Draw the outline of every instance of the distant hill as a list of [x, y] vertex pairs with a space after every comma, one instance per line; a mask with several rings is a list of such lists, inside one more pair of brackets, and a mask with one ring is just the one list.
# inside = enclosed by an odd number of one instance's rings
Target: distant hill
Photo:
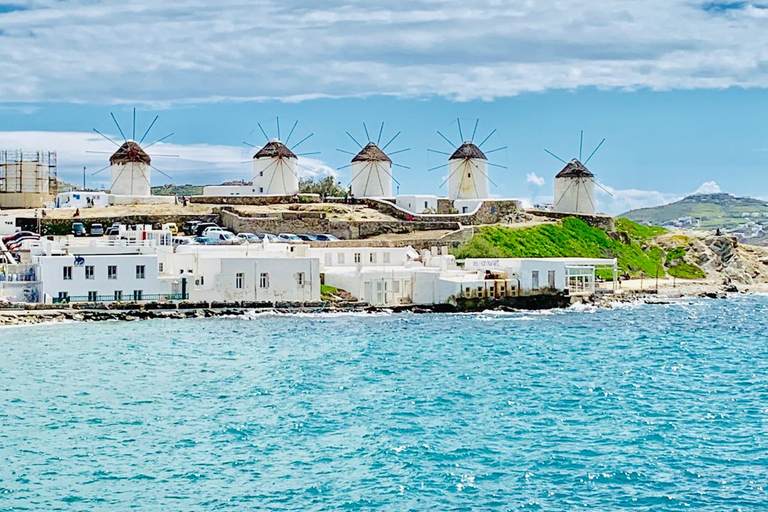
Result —
[[[718, 194], [694, 195], [685, 198], [679, 201], [658, 207], [633, 210], [620, 215], [636, 222], [660, 226], [669, 225], [682, 218], [689, 217], [700, 220], [702, 229], [713, 229], [720, 228], [733, 229], [750, 220], [768, 220], [764, 213], [768, 216], [768, 202], [761, 200], [744, 197], [740, 198], [729, 194], [719, 193]], [[749, 218], [744, 216], [749, 213]]]
[[741, 240], [756, 245], [765, 245], [768, 241], [768, 202], [754, 198], [738, 197], [725, 193], [693, 195], [676, 202], [657, 207], [633, 210], [625, 213], [620, 216], [643, 224], [666, 227], [679, 227], [709, 230], [721, 229], [738, 235]]

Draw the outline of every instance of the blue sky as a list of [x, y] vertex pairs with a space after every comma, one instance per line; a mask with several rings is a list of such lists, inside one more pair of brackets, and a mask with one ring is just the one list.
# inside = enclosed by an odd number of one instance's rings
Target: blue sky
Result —
[[[180, 183], [212, 183], [249, 177], [248, 152], [241, 142], [262, 143], [258, 130], [249, 136], [258, 121], [274, 136], [277, 115], [285, 133], [297, 118], [300, 122], [293, 140], [314, 133], [301, 150], [322, 153], [305, 158], [303, 173], [327, 174], [348, 163], [349, 156], [335, 150], [356, 148], [345, 131], [364, 141], [363, 121], [373, 133], [385, 121], [385, 139], [403, 131], [389, 149], [412, 148], [394, 159], [412, 169], [395, 169], [401, 192], [440, 193], [443, 172], [426, 170], [443, 162], [426, 149], [451, 149], [435, 134], [438, 129], [457, 142], [456, 117], [467, 133], [479, 117], [479, 137], [498, 129], [484, 149], [508, 146], [491, 160], [510, 168], [492, 170], [492, 194], [545, 202], [552, 194], [552, 177], [563, 166], [543, 151], [545, 147], [565, 158], [578, 156], [579, 130], [585, 131], [585, 151], [608, 139], [589, 165], [613, 196], [599, 193], [599, 208], [615, 214], [628, 208], [663, 203], [699, 190], [768, 197], [768, 129], [763, 121], [768, 107], [768, 39], [768, 8], [748, 2], [633, 1], [629, 0], [543, 2], [478, 0], [470, 6], [460, 1], [263, 1], [139, 0], [119, 5], [89, 0], [0, 0], [0, 62], [4, 62], [0, 91], [0, 148], [57, 149], [63, 178], [80, 183], [83, 165], [91, 173], [106, 164], [106, 156], [85, 152], [111, 150], [91, 129], [119, 137], [108, 113], [113, 112], [128, 130], [132, 106], [139, 108], [139, 131], [160, 114], [152, 135], [176, 134], [154, 148], [157, 153], [180, 154], [178, 159], [155, 158], [156, 165]], [[104, 174], [88, 178], [91, 186], [104, 184]], [[155, 185], [169, 181], [155, 172]], [[339, 180], [348, 181], [348, 170], [340, 170]]]

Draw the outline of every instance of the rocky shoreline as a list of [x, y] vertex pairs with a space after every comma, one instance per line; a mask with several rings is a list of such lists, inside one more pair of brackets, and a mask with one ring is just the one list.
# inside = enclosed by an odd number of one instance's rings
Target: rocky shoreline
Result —
[[[288, 303], [282, 304], [260, 303], [170, 303], [130, 304], [72, 304], [67, 307], [47, 305], [29, 305], [17, 308], [0, 308], [0, 327], [23, 326], [52, 323], [153, 320], [158, 319], [192, 319], [245, 317], [256, 313], [295, 314], [382, 313], [464, 313], [490, 311], [515, 312], [529, 310], [562, 309], [571, 305], [570, 298], [566, 301], [561, 297], [550, 297], [545, 300], [529, 300], [515, 304], [507, 304], [496, 301], [475, 300], [457, 305], [439, 304], [430, 306], [410, 305], [379, 307], [357, 302], [331, 303]], [[654, 291], [623, 290], [620, 294], [596, 296], [575, 301], [601, 308], [611, 308], [623, 303], [667, 304], [676, 300], [698, 298], [723, 299], [738, 292], [742, 294], [768, 292], [768, 287], [755, 287], [740, 290], [711, 283], [698, 283], [672, 289], [667, 287]]]

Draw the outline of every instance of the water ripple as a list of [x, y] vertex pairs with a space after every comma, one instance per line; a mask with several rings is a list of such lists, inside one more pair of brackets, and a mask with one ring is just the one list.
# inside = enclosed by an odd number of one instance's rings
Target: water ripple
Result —
[[0, 510], [308, 510], [638, 510], [766, 510], [768, 394], [768, 297], [735, 297], [725, 301], [696, 300], [657, 306], [630, 305], [612, 310], [590, 308], [560, 312], [447, 315], [318, 315], [254, 314], [245, 319], [175, 320], [123, 323], [44, 325], [0, 332]]

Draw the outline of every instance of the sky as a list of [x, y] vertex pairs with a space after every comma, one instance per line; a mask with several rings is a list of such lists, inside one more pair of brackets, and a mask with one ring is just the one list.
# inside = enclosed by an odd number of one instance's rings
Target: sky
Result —
[[545, 148], [567, 160], [578, 156], [582, 130], [585, 159], [604, 137], [606, 141], [588, 164], [599, 181], [598, 208], [608, 213], [661, 204], [695, 193], [725, 192], [768, 199], [768, 127], [764, 121], [768, 105], [768, 5], [750, 2], [700, 2], [684, 0], [539, 0], [408, 0], [312, 0], [134, 0], [122, 3], [90, 0], [0, 0], [0, 149], [57, 150], [60, 178], [90, 187], [108, 186], [107, 158], [115, 146], [94, 132], [94, 128], [120, 143], [124, 139], [109, 114], [114, 113], [126, 137], [133, 137], [132, 111], [137, 108], [136, 139], [159, 116], [144, 144], [174, 134], [150, 148], [154, 166], [171, 177], [153, 171], [153, 184], [208, 184], [250, 178], [251, 146], [265, 143], [259, 123], [270, 138], [276, 137], [278, 118], [283, 140], [297, 120], [289, 146], [312, 134], [299, 148], [302, 176], [335, 175], [345, 186], [350, 179], [348, 162], [358, 143], [377, 139], [383, 121], [382, 146], [399, 133], [387, 151], [408, 150], [393, 156], [399, 193], [445, 194], [445, 175], [444, 154], [452, 149], [438, 131], [456, 144], [470, 137], [477, 121], [476, 143], [493, 133], [482, 149], [490, 151], [492, 194], [533, 203], [552, 201], [552, 178], [564, 165], [546, 153]]

